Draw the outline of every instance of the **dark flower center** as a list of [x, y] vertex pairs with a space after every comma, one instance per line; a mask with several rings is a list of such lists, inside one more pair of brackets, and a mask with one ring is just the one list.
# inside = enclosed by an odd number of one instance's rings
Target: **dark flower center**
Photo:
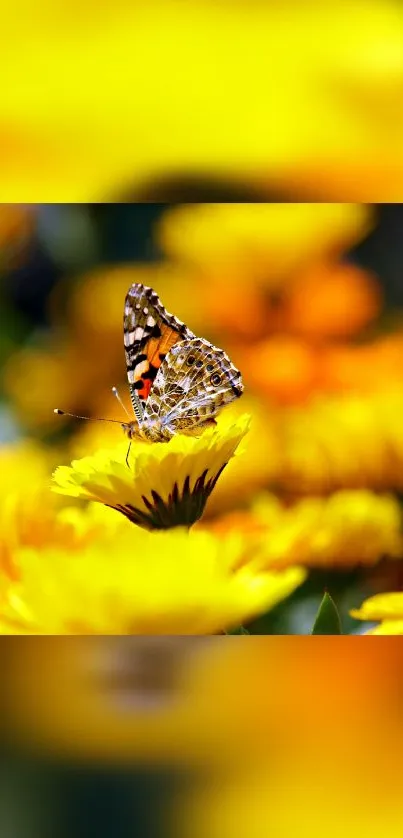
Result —
[[149, 498], [143, 494], [142, 499], [147, 510], [140, 509], [130, 504], [123, 505], [119, 504], [113, 507], [122, 512], [131, 522], [150, 530], [172, 528], [178, 526], [190, 526], [201, 518], [208, 498], [214, 488], [219, 477], [227, 463], [224, 463], [217, 473], [207, 480], [208, 469], [207, 468], [197, 480], [192, 490], [190, 488], [190, 479], [188, 475], [180, 489], [176, 481], [167, 500], [162, 499], [158, 492], [151, 490]]

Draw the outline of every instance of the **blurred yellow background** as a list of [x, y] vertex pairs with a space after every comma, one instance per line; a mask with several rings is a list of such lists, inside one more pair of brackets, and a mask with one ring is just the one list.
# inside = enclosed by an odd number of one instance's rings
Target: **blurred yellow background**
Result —
[[0, 644], [4, 672], [2, 696], [2, 741], [6, 746], [8, 780], [0, 809], [19, 827], [22, 838], [51, 834], [84, 836], [90, 828], [100, 835], [130, 835], [223, 836], [262, 835], [272, 831], [289, 838], [294, 835], [330, 836], [362, 830], [373, 838], [385, 829], [391, 838], [398, 838], [402, 831], [399, 773], [401, 747], [402, 653], [399, 638], [365, 643], [358, 638], [286, 638], [208, 638], [156, 638], [10, 638]]
[[121, 0], [115, 4], [18, 0], [4, 10], [1, 38], [0, 75], [3, 80], [0, 110], [0, 195], [3, 201], [102, 201], [151, 198], [158, 191], [164, 200], [175, 200], [176, 189], [190, 189], [193, 178], [206, 187], [217, 184], [223, 199], [235, 189], [250, 190], [250, 200], [269, 200], [274, 193], [287, 200], [400, 200], [403, 180], [403, 123], [401, 97], [403, 70], [403, 11], [400, 0], [329, 0], [325, 4], [315, 0], [251, 2], [157, 0], [146, 4]]

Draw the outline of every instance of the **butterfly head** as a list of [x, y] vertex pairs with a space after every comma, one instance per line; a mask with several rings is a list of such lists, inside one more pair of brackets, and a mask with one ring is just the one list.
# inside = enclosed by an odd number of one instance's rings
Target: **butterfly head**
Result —
[[129, 440], [139, 440], [151, 442], [168, 442], [175, 435], [175, 431], [169, 427], [167, 423], [160, 419], [148, 419], [143, 423], [139, 424], [136, 420], [129, 423], [122, 423], [121, 427]]
[[139, 436], [139, 428], [136, 422], [131, 422], [129, 423], [122, 423], [121, 426], [123, 431], [129, 440], [131, 440]]

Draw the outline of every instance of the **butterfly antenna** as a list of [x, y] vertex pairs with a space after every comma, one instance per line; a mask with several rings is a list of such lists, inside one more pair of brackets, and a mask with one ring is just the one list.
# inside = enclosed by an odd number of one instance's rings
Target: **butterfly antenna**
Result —
[[116, 387], [112, 387], [112, 392], [124, 410], [126, 414], [129, 418], [131, 418], [129, 413], [125, 405], [122, 400], [118, 391]]
[[78, 419], [93, 421], [102, 421], [115, 423], [122, 424], [119, 420], [105, 418], [95, 417], [91, 417], [78, 415], [67, 412], [60, 409], [54, 409], [54, 413], [58, 415], [62, 415], [67, 416]]

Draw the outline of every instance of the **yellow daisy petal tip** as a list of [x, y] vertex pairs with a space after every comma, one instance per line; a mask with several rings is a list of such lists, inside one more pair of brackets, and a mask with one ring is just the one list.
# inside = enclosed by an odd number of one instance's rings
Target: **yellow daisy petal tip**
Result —
[[147, 529], [166, 529], [179, 526], [191, 526], [202, 516], [208, 498], [213, 490], [220, 475], [233, 456], [249, 429], [251, 418], [247, 413], [233, 421], [233, 417], [226, 417], [213, 428], [206, 431], [198, 438], [177, 435], [170, 442], [149, 444], [140, 442], [132, 443], [128, 462], [126, 442], [111, 451], [101, 450], [90, 456], [72, 462], [70, 467], [61, 466], [54, 472], [52, 490], [58, 493], [100, 502], [121, 512], [132, 522]]
[[403, 620], [403, 592], [390, 592], [377, 594], [364, 601], [358, 609], [352, 609], [349, 615], [356, 619], [371, 622], [383, 621], [388, 622], [394, 621], [398, 622]]

